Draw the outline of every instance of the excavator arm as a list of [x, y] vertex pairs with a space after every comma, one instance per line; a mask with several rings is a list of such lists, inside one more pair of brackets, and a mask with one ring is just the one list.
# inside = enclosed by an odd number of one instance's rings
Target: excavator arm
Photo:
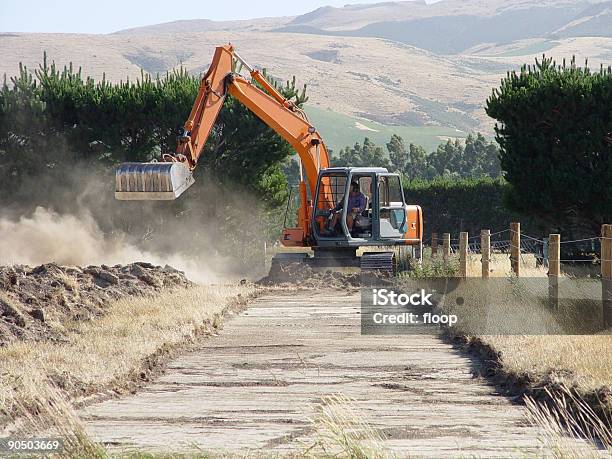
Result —
[[[307, 198], [307, 185], [310, 190], [310, 195], [314, 197], [319, 170], [329, 167], [329, 154], [319, 133], [308, 121], [306, 115], [291, 101], [287, 99], [256, 70], [249, 66], [234, 50], [232, 45], [217, 47], [209, 69], [202, 79], [197, 97], [184, 127], [184, 132], [179, 138], [175, 155], [163, 154], [163, 163], [126, 163], [118, 169], [116, 179], [116, 199], [143, 200], [175, 199], [194, 182], [190, 172], [195, 168], [227, 95], [231, 95], [243, 104], [291, 145], [300, 157], [301, 173], [299, 190], [300, 194], [300, 207], [298, 211], [298, 228], [286, 230], [284, 240], [291, 240], [297, 245], [307, 245], [309, 238], [312, 207]], [[232, 72], [234, 61], [239, 61], [249, 70], [251, 77], [260, 87], [238, 74]]]
[[[185, 157], [191, 169], [195, 168], [206, 141], [228, 94], [232, 95], [288, 142], [298, 153], [306, 173], [311, 194], [314, 195], [319, 168], [329, 168], [329, 156], [321, 136], [306, 118], [303, 112], [289, 100], [285, 99], [258, 71], [250, 67], [234, 51], [231, 45], [216, 48], [210, 68], [202, 80], [199, 92], [189, 117], [184, 126], [184, 134], [179, 139], [177, 150], [177, 158]], [[234, 59], [238, 60], [246, 66], [254, 80], [262, 86], [263, 90], [240, 75], [232, 73], [232, 64]]]

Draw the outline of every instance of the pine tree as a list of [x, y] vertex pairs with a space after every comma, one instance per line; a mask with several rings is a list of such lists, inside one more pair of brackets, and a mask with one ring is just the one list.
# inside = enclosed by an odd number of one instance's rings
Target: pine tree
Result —
[[574, 58], [569, 65], [557, 65], [552, 59], [544, 57], [532, 66], [523, 66], [520, 72], [509, 72], [486, 102], [486, 113], [497, 121], [495, 129], [500, 151], [501, 166], [510, 185], [509, 204], [517, 211], [545, 218], [560, 231], [574, 227], [587, 228], [592, 235], [598, 232], [601, 224], [612, 221], [612, 102], [612, 71], [610, 67], [593, 72], [586, 67], [577, 67]]

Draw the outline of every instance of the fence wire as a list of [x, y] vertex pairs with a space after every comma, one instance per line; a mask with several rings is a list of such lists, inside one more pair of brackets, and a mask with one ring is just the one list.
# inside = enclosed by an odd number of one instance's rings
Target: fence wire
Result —
[[[594, 264], [610, 260], [601, 260], [601, 240], [612, 240], [611, 238], [599, 236], [565, 241], [561, 240], [560, 244], [564, 247], [561, 254], [578, 254], [572, 258], [563, 257], [559, 262], [570, 263], [589, 263]], [[534, 257], [537, 265], [548, 266], [549, 241], [547, 237], [539, 238], [520, 232], [520, 258], [522, 262], [526, 261], [524, 255], [530, 255]], [[510, 228], [490, 233], [490, 249], [492, 253], [511, 253], [513, 247], [513, 240], [506, 237], [513, 235], [514, 229]], [[467, 253], [478, 254], [482, 252], [481, 235], [476, 235], [467, 238]], [[450, 238], [450, 254], [458, 254], [460, 247], [460, 239]], [[442, 250], [443, 240], [438, 238], [438, 250]], [[573, 244], [575, 248], [572, 250], [567, 247]]]

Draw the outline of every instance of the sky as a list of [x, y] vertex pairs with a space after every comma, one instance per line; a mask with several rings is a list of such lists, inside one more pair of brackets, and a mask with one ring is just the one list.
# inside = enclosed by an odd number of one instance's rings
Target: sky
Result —
[[0, 0], [0, 32], [48, 32], [71, 33], [108, 33], [127, 28], [161, 23], [182, 19], [203, 19], [222, 20], [249, 19], [263, 17], [288, 16], [303, 14], [325, 5], [340, 7], [346, 4], [376, 3], [383, 0], [228, 0], [220, 2], [214, 2], [207, 0], [181, 0], [177, 1], [157, 0]]

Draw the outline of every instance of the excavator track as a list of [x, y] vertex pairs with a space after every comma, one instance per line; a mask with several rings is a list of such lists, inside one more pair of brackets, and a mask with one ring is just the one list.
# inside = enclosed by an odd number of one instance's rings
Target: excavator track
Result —
[[[313, 271], [322, 273], [332, 271], [343, 273], [361, 273], [365, 274], [369, 273], [387, 276], [392, 276], [396, 274], [397, 270], [397, 264], [396, 257], [394, 252], [365, 252], [361, 257], [353, 256], [336, 257], [326, 256], [313, 257], [306, 253], [281, 253], [273, 257], [268, 278], [284, 278], [288, 276], [303, 275]], [[304, 266], [308, 270], [303, 271]]]
[[361, 272], [378, 272], [387, 273], [391, 275], [397, 273], [397, 262], [394, 252], [364, 252], [360, 259]]

